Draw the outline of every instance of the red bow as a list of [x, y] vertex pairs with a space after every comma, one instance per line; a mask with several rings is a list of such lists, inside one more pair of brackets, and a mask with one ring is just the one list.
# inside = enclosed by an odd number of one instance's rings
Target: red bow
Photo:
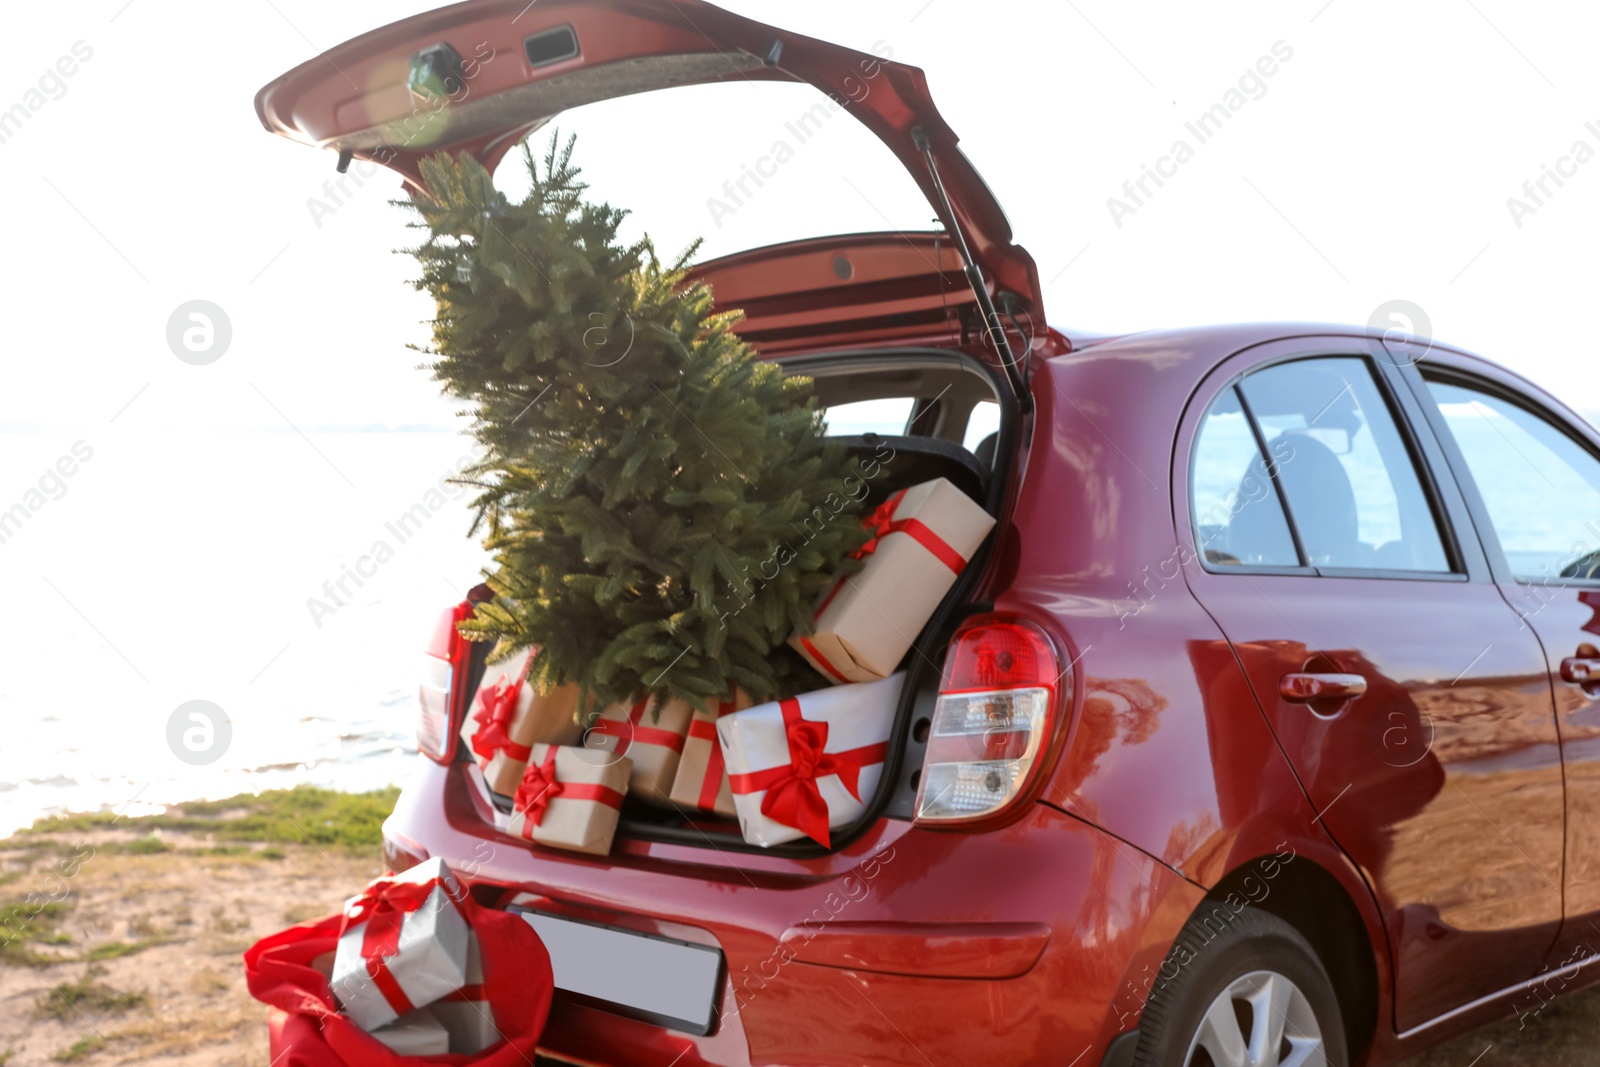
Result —
[[529, 764], [514, 797], [514, 811], [523, 815], [523, 836], [531, 838], [532, 828], [541, 825], [550, 801], [563, 794], [564, 790], [556, 775], [557, 746], [552, 745], [547, 748], [547, 754], [543, 764]]
[[836, 774], [851, 796], [860, 803], [859, 778], [862, 767], [883, 761], [887, 750], [886, 742], [838, 753], [825, 752], [830, 724], [804, 720], [797, 700], [790, 699], [780, 702], [790, 756], [790, 764], [762, 771], [731, 776], [732, 792], [744, 794], [765, 790], [760, 813], [776, 822], [797, 829], [826, 847], [830, 847], [830, 814], [818, 784], [821, 779]]
[[871, 538], [852, 554], [852, 558], [860, 559], [875, 552], [881, 539], [895, 532], [894, 514], [906, 491], [902, 489], [886, 500], [862, 520], [862, 526], [873, 534]]
[[471, 738], [471, 746], [475, 754], [486, 763], [502, 751], [510, 759], [525, 762], [531, 753], [530, 746], [517, 744], [509, 735], [509, 729], [515, 717], [527, 668], [514, 684], [504, 673], [494, 686], [480, 690], [480, 706], [473, 716], [478, 728]]
[[[372, 883], [347, 906], [340, 930], [341, 937], [350, 927], [366, 922], [361, 951], [368, 975], [398, 1016], [413, 1010], [410, 1000], [386, 966], [386, 960], [398, 955], [400, 935], [405, 914], [420, 911], [436, 889], [444, 885], [438, 879], [422, 883], [382, 879]], [[446, 887], [446, 897], [458, 905]]]

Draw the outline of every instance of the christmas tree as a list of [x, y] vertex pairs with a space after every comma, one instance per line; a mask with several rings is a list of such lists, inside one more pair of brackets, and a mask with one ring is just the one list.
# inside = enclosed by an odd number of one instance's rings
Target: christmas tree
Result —
[[423, 268], [417, 284], [437, 300], [429, 365], [447, 392], [466, 402], [484, 456], [463, 477], [480, 490], [474, 505], [495, 563], [486, 578], [497, 597], [461, 628], [471, 640], [499, 639], [495, 659], [532, 645], [540, 650], [529, 679], [542, 688], [573, 682], [604, 703], [649, 691], [707, 707], [739, 685], [759, 701], [827, 684], [782, 644], [792, 632], [809, 632], [812, 604], [866, 538], [850, 488], [857, 466], [837, 443], [826, 441], [811, 382], [762, 361], [733, 331], [738, 312], [715, 312], [709, 287], [685, 280], [694, 247], [664, 267], [648, 239], [625, 245], [617, 237], [625, 211], [586, 199], [569, 140], [560, 148], [553, 138], [541, 166], [525, 144], [532, 189], [518, 202], [496, 190], [489, 172], [469, 156], [436, 156], [422, 166], [428, 194], [410, 203], [428, 237], [413, 253]]

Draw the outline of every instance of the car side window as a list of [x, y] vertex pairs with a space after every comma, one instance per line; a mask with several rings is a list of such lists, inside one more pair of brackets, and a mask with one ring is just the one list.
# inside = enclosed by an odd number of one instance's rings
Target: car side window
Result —
[[1289, 528], [1253, 431], [1244, 414], [1235, 388], [1230, 387], [1214, 401], [1201, 423], [1194, 450], [1190, 483], [1196, 542], [1206, 563], [1218, 566], [1298, 566], [1300, 562]]
[[1317, 568], [1447, 572], [1450, 568], [1434, 515], [1411, 457], [1365, 360], [1352, 357], [1321, 357], [1273, 365], [1247, 377], [1240, 386], [1245, 402], [1277, 464], [1274, 472], [1286, 498], [1289, 517], [1308, 563]]
[[[1317, 357], [1272, 365], [1248, 376], [1217, 399], [1201, 427], [1191, 481], [1197, 538], [1207, 563], [1215, 567], [1267, 564], [1343, 570], [1449, 573], [1451, 568], [1432, 507], [1400, 430], [1365, 361], [1354, 357]], [[1232, 495], [1226, 489], [1231, 465]]]
[[1492, 393], [1444, 381], [1429, 380], [1428, 387], [1468, 467], [1513, 575], [1521, 580], [1600, 579], [1600, 463], [1590, 451], [1554, 423]]

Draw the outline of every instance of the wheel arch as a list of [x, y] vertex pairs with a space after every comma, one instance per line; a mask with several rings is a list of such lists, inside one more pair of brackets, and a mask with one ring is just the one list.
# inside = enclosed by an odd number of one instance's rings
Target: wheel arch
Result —
[[1314, 857], [1281, 845], [1280, 851], [1256, 857], [1238, 865], [1212, 887], [1189, 918], [1203, 921], [1220, 910], [1220, 918], [1245, 905], [1268, 913], [1291, 925], [1308, 941], [1328, 973], [1338, 999], [1351, 1062], [1360, 1063], [1375, 1041], [1386, 984], [1381, 978], [1379, 951], [1387, 946], [1382, 942], [1375, 948], [1367, 919], [1341, 879]]

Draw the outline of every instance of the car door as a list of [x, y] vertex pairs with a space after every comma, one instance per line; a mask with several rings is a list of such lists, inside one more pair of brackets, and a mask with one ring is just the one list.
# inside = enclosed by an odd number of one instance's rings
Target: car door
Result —
[[1567, 799], [1565, 895], [1566, 922], [1546, 964], [1555, 969], [1600, 955], [1600, 436], [1547, 397], [1499, 369], [1453, 353], [1439, 352], [1411, 374], [1479, 526], [1491, 569], [1521, 623], [1541, 640], [1552, 684], [1565, 765]]
[[1190, 492], [1178, 501], [1181, 533], [1192, 538], [1191, 588], [1233, 643], [1260, 707], [1333, 839], [1357, 864], [1373, 888], [1390, 936], [1395, 968], [1395, 1025], [1402, 1032], [1535, 975], [1561, 924], [1564, 814], [1560, 752], [1542, 650], [1501, 597], [1474, 536], [1464, 504], [1413, 395], [1358, 340], [1276, 342], [1233, 358], [1208, 380], [1192, 405], [1177, 458], [1186, 465]]

